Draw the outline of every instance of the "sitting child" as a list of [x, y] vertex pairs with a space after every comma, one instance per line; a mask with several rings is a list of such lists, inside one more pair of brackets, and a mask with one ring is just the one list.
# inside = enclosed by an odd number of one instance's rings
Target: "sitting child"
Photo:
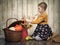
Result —
[[45, 11], [46, 11], [47, 5], [45, 2], [42, 2], [38, 4], [38, 9], [39, 13], [40, 13], [36, 19], [32, 21], [27, 20], [25, 21], [29, 22], [33, 24], [37, 24], [37, 26], [33, 34], [32, 35], [33, 39], [40, 40], [47, 40], [48, 38], [48, 37], [52, 36], [52, 31], [48, 24], [48, 16]]

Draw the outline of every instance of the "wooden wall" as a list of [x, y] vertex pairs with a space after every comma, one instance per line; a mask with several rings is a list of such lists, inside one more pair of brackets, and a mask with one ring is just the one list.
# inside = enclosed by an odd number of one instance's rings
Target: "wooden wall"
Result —
[[[38, 10], [37, 12], [37, 7], [38, 3], [43, 2], [43, 1], [47, 3], [48, 5], [48, 7], [46, 11], [48, 15], [49, 20], [48, 18], [49, 25], [51, 26], [51, 27], [53, 31], [54, 32], [59, 33], [59, 31], [60, 27], [59, 29], [60, 23], [59, 24], [60, 20], [59, 22], [60, 15], [59, 17], [60, 12], [59, 5], [60, 1], [58, 0], [0, 0], [0, 30], [1, 34], [3, 34], [2, 31], [3, 33], [2, 28], [6, 27], [6, 25], [5, 24], [7, 19], [12, 18], [16, 18], [20, 20], [22, 16], [29, 17], [33, 16], [33, 15], [37, 14]], [[32, 28], [30, 32], [31, 33], [33, 28]], [[10, 20], [10, 22], [11, 22], [11, 21]]]

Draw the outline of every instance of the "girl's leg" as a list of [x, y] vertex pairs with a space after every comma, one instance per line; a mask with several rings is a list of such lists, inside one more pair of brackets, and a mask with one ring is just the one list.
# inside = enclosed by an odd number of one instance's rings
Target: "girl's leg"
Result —
[[33, 38], [36, 40], [42, 40], [38, 35]]

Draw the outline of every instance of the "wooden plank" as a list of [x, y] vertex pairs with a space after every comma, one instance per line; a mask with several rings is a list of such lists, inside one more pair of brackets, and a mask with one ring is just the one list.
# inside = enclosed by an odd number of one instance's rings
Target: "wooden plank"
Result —
[[[11, 18], [13, 18], [13, 0], [7, 0], [8, 2], [8, 19]], [[11, 19], [9, 20], [8, 21], [8, 26], [14, 21]]]
[[38, 3], [40, 3], [44, 1], [45, 0], [38, 0]]
[[23, 0], [18, 0], [18, 5], [17, 3], [18, 7], [17, 9], [18, 11], [18, 19], [20, 20], [23, 14], [22, 11], [23, 13]]
[[28, 15], [28, 0], [23, 0], [23, 15], [26, 19]]
[[17, 7], [17, 1], [19, 0], [13, 0], [13, 13], [12, 17], [15, 18], [17, 18], [17, 12], [18, 14]]
[[33, 4], [32, 0], [28, 0], [28, 17], [32, 16], [32, 12], [33, 14], [32, 9], [33, 8], [32, 5]]
[[58, 5], [59, 7], [58, 2], [57, 0], [54, 0], [54, 9], [53, 7], [54, 14], [54, 18], [53, 16], [54, 20], [53, 19], [54, 23], [54, 31], [55, 33], [59, 33], [59, 27], [60, 29], [59, 25], [58, 21], [59, 23], [58, 16], [59, 18], [58, 11]]
[[12, 18], [13, 12], [12, 13], [13, 9], [12, 11], [13, 7], [13, 0], [8, 0], [8, 16], [9, 14], [8, 18]]
[[[8, 0], [3, 0], [3, 13], [2, 11], [3, 15], [3, 17], [2, 20], [3, 18], [2, 22], [6, 22], [6, 21], [8, 18]], [[6, 27], [5, 23], [3, 27], [3, 28]]]
[[3, 0], [3, 13], [4, 17], [3, 20], [6, 20], [8, 17], [8, 4], [7, 0]]
[[2, 32], [2, 25], [1, 27], [2, 23], [2, 14], [3, 16], [2, 11], [3, 11], [2, 6], [3, 1], [1, 0], [0, 3], [0, 36], [2, 34], [1, 30]]
[[[3, 8], [0, 8], [2, 10], [0, 14], [2, 13], [1, 18], [2, 19], [1, 22], [1, 27], [0, 25], [1, 30], [1, 34], [3, 34], [2, 28], [5, 27], [6, 27], [5, 22], [7, 20], [8, 16], [8, 9], [7, 11], [8, 7], [8, 5], [7, 7], [8, 3], [7, 0], [5, 1], [6, 0], [2, 0], [2, 2], [1, 7]], [[4, 23], [4, 27], [3, 25]]]
[[[15, 18], [18, 19], [18, 9], [17, 8], [18, 8], [18, 2], [17, 2], [18, 0], [12, 0], [10, 1], [10, 6], [9, 6], [9, 3], [8, 3], [8, 6], [10, 8], [9, 11], [11, 11], [10, 14], [11, 17], [8, 18]], [[9, 25], [15, 21], [17, 21], [14, 19], [14, 20], [12, 19], [8, 21], [8, 25]], [[9, 1], [8, 2], [9, 2]], [[11, 1], [12, 1], [12, 2]], [[12, 5], [11, 5], [12, 4]]]
[[0, 3], [0, 24], [2, 20], [2, 0]]
[[53, 30], [53, 0], [49, 0], [48, 2], [49, 2], [48, 6], [49, 4], [48, 11], [48, 21], [50, 28], [51, 26], [52, 32]]
[[18, 0], [18, 19], [20, 20], [23, 14], [22, 11], [23, 13], [23, 0]]
[[[58, 0], [58, 16], [59, 14], [58, 19], [59, 20], [60, 20], [60, 0]], [[59, 28], [60, 26], [60, 21], [57, 22], [59, 22]], [[59, 29], [59, 35], [60, 33], [60, 27]]]

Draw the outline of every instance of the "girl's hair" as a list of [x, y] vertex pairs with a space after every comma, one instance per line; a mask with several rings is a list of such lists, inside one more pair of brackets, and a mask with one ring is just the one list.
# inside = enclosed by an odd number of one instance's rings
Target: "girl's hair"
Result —
[[44, 2], [42, 2], [37, 5], [40, 6], [45, 9], [43, 10], [46, 10], [47, 6], [48, 5]]

